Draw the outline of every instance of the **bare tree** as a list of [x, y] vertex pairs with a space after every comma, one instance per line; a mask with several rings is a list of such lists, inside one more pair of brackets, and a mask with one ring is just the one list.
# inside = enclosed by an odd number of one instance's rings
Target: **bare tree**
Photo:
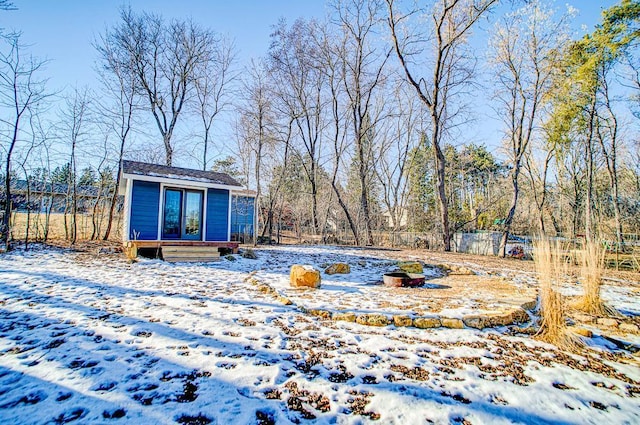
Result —
[[[77, 226], [78, 204], [77, 181], [77, 154], [78, 146], [85, 141], [89, 133], [87, 127], [89, 123], [89, 119], [90, 95], [88, 89], [76, 89], [66, 97], [64, 108], [60, 114], [61, 123], [60, 138], [69, 148], [69, 159], [70, 171], [68, 175], [67, 188], [67, 203], [65, 209], [65, 230], [66, 236], [70, 241], [74, 245], [78, 237]], [[68, 230], [66, 215], [69, 211], [69, 206], [71, 211], [71, 228]]]
[[110, 44], [109, 49], [118, 52], [131, 60], [130, 66], [133, 71], [140, 94], [146, 99], [152, 116], [162, 137], [165, 150], [165, 165], [172, 165], [175, 147], [171, 142], [179, 118], [189, 98], [197, 73], [203, 62], [211, 59], [211, 48], [216, 44], [213, 33], [198, 26], [194, 22], [174, 20], [167, 25], [160, 16], [147, 13], [136, 15], [129, 9], [122, 9], [121, 14], [121, 23], [106, 34], [105, 40]]
[[301, 142], [295, 149], [300, 159], [300, 163], [310, 186], [311, 225], [315, 234], [320, 232], [318, 205], [320, 162], [322, 147], [323, 112], [326, 101], [322, 95], [326, 85], [326, 73], [320, 69], [318, 47], [314, 40], [318, 24], [314, 21], [297, 20], [289, 29], [283, 20], [278, 25], [273, 33], [269, 59], [270, 72], [274, 75], [275, 87], [279, 100], [279, 110], [294, 121], [295, 139]]
[[542, 105], [552, 88], [552, 78], [559, 52], [567, 41], [566, 29], [568, 13], [555, 21], [552, 12], [544, 8], [540, 1], [532, 1], [516, 12], [507, 15], [497, 27], [492, 40], [491, 58], [495, 68], [496, 94], [498, 109], [505, 125], [505, 137], [511, 165], [510, 176], [513, 191], [511, 203], [503, 224], [503, 232], [500, 248], [502, 255], [506, 255], [506, 245], [520, 195], [520, 175], [525, 157], [529, 152], [530, 144], [535, 136], [535, 129], [539, 124]]
[[111, 196], [106, 227], [102, 240], [108, 240], [112, 229], [114, 213], [118, 198], [118, 189], [121, 177], [122, 161], [126, 147], [133, 129], [134, 114], [139, 107], [138, 100], [136, 96], [137, 84], [134, 63], [134, 58], [131, 51], [118, 48], [118, 40], [115, 33], [107, 31], [94, 45], [100, 56], [100, 61], [96, 68], [102, 83], [102, 87], [106, 95], [105, 100], [99, 104], [100, 114], [105, 119], [108, 129], [115, 133], [118, 141], [117, 154], [117, 166], [115, 188]]
[[324, 25], [315, 39], [319, 47], [319, 59], [322, 64], [321, 68], [327, 78], [327, 89], [329, 96], [330, 113], [327, 119], [329, 124], [325, 128], [327, 138], [332, 140], [333, 151], [332, 158], [331, 185], [339, 205], [342, 210], [357, 246], [361, 243], [357, 224], [345, 199], [343, 187], [338, 179], [343, 166], [348, 158], [347, 130], [349, 125], [348, 111], [344, 104], [346, 96], [344, 92], [344, 81], [345, 75], [343, 63], [346, 59], [347, 31], [342, 31], [338, 33], [332, 32], [331, 27]]
[[391, 227], [395, 233], [400, 230], [408, 214], [407, 208], [408, 196], [408, 171], [412, 168], [414, 159], [410, 154], [411, 150], [417, 146], [421, 136], [422, 112], [417, 99], [408, 93], [406, 85], [400, 84], [394, 94], [393, 103], [396, 114], [387, 127], [384, 136], [384, 142], [380, 144], [378, 152], [379, 160], [376, 174], [383, 189], [383, 200], [391, 221]]
[[8, 131], [2, 133], [2, 146], [4, 153], [4, 175], [5, 197], [4, 214], [0, 223], [0, 238], [3, 242], [5, 249], [9, 250], [10, 234], [11, 202], [11, 184], [12, 156], [20, 141], [20, 133], [22, 129], [23, 120], [35, 106], [42, 103], [49, 95], [45, 90], [45, 80], [38, 77], [46, 62], [23, 54], [24, 45], [20, 43], [20, 34], [8, 34], [0, 37], [3, 47], [0, 51], [0, 107], [5, 110], [0, 120], [6, 127]]
[[[262, 215], [261, 201], [262, 195], [262, 168], [266, 158], [265, 152], [273, 143], [274, 136], [272, 136], [274, 123], [272, 96], [269, 85], [265, 63], [252, 61], [251, 66], [246, 73], [247, 77], [243, 83], [245, 96], [244, 103], [239, 109], [241, 117], [238, 127], [241, 150], [245, 153], [244, 158], [252, 170], [252, 175], [256, 189], [256, 198], [259, 221], [269, 225], [269, 238], [271, 239], [272, 233], [274, 206], [275, 198], [272, 198], [267, 212], [268, 216], [266, 220]], [[267, 228], [266, 224], [263, 228], [263, 235]], [[258, 242], [256, 237], [254, 244]]]
[[[414, 10], [406, 14], [400, 14], [396, 9], [394, 0], [386, 0], [388, 7], [388, 22], [395, 51], [408, 81], [415, 90], [418, 97], [430, 111], [431, 123], [431, 142], [434, 152], [436, 167], [436, 183], [439, 205], [442, 236], [445, 251], [451, 251], [451, 233], [448, 203], [445, 185], [445, 170], [447, 166], [443, 148], [446, 133], [460, 116], [453, 103], [465, 91], [471, 81], [473, 73], [473, 64], [467, 59], [471, 53], [464, 50], [469, 34], [478, 21], [496, 4], [499, 0], [438, 0], [431, 11]], [[414, 33], [402, 32], [411, 16], [426, 13], [432, 25], [433, 36], [426, 35], [424, 31]], [[429, 45], [433, 51], [423, 72], [419, 71], [415, 61], [427, 52]]]
[[370, 197], [370, 190], [375, 163], [374, 128], [381, 118], [381, 108], [375, 109], [375, 100], [384, 85], [386, 64], [392, 50], [375, 45], [375, 40], [381, 19], [382, 2], [375, 0], [338, 0], [335, 5], [337, 23], [343, 33], [344, 47], [341, 52], [344, 56], [341, 60], [344, 89], [348, 101], [346, 105], [349, 115], [355, 151], [355, 160], [360, 193], [360, 207], [363, 217], [367, 245], [373, 245]]
[[553, 214], [548, 207], [547, 202], [549, 196], [548, 183], [549, 172], [552, 161], [556, 153], [556, 149], [555, 145], [551, 144], [544, 150], [544, 158], [541, 165], [540, 171], [535, 156], [531, 151], [524, 155], [524, 163], [523, 165], [527, 172], [532, 193], [532, 195], [538, 211], [538, 223], [540, 233], [544, 235], [546, 232], [545, 219], [544, 221], [545, 212], [549, 213], [552, 220], [557, 234], [559, 230], [554, 218]]
[[200, 60], [195, 70], [194, 83], [196, 98], [196, 105], [198, 114], [202, 123], [203, 133], [203, 151], [202, 162], [203, 170], [209, 170], [208, 155], [212, 127], [216, 117], [231, 105], [231, 93], [230, 86], [238, 76], [232, 69], [236, 56], [233, 43], [223, 37], [216, 37], [215, 43], [210, 52], [211, 57], [204, 60]]

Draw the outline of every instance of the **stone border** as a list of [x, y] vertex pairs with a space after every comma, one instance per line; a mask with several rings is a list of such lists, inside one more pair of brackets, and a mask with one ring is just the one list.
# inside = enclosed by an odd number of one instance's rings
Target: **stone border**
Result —
[[253, 271], [243, 280], [254, 286], [259, 292], [270, 295], [284, 305], [292, 305], [296, 307], [303, 313], [326, 320], [351, 322], [363, 325], [381, 327], [392, 325], [399, 327], [412, 327], [422, 329], [444, 328], [455, 329], [471, 328], [480, 329], [520, 324], [528, 322], [531, 318], [528, 312], [533, 310], [538, 305], [536, 301], [527, 302], [521, 306], [503, 312], [472, 315], [468, 315], [461, 318], [442, 317], [437, 315], [416, 317], [407, 315], [365, 314], [358, 314], [348, 311], [340, 311], [334, 312], [324, 309], [311, 309], [296, 304], [289, 298], [279, 293], [276, 289], [254, 277], [257, 271]]
[[481, 329], [520, 324], [530, 321], [530, 314], [523, 308], [515, 308], [505, 312], [470, 315], [461, 318], [443, 317], [438, 315], [413, 317], [408, 315], [391, 315], [374, 313], [366, 314], [357, 314], [353, 312], [345, 311], [333, 312], [323, 309], [309, 309], [303, 306], [297, 306], [304, 313], [327, 320], [353, 322], [363, 325], [381, 327], [391, 325], [398, 327], [412, 327], [422, 329], [440, 328], [459, 329], [468, 328]]

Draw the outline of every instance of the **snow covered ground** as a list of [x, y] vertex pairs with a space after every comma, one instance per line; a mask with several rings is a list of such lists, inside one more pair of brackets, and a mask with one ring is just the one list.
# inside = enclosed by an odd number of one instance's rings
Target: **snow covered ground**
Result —
[[[354, 323], [325, 321], [303, 314], [295, 305], [287, 306], [245, 281], [250, 274], [286, 295], [294, 295], [287, 287], [289, 267], [295, 263], [315, 265], [346, 260], [352, 267], [351, 275], [323, 276], [323, 289], [297, 298], [318, 307], [347, 306], [365, 311], [380, 307], [386, 292], [371, 284], [394, 264], [386, 252], [315, 247], [289, 247], [257, 251], [258, 260], [240, 258], [208, 264], [173, 264], [143, 259], [133, 264], [118, 255], [92, 255], [48, 248], [13, 252], [0, 258], [0, 424], [96, 423], [277, 424], [297, 423], [472, 424], [609, 424], [640, 423], [640, 371], [638, 357], [600, 347], [582, 355], [571, 355], [526, 337], [514, 336], [506, 329], [478, 331], [360, 326]], [[638, 311], [638, 304], [620, 284], [606, 292], [628, 311]], [[387, 298], [393, 312], [398, 300]]]

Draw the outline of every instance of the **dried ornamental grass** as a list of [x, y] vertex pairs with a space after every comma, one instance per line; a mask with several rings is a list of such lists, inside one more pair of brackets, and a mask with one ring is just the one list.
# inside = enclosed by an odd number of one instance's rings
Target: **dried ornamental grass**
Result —
[[584, 293], [580, 300], [574, 306], [576, 309], [581, 310], [589, 314], [601, 316], [610, 315], [616, 316], [620, 314], [613, 308], [605, 304], [602, 300], [600, 292], [601, 292], [602, 279], [604, 271], [604, 263], [606, 252], [603, 246], [591, 241], [586, 243], [580, 259], [580, 268], [584, 289]]
[[550, 243], [548, 239], [543, 237], [534, 246], [534, 258], [535, 266], [539, 276], [539, 297], [540, 327], [536, 335], [538, 339], [555, 345], [564, 349], [575, 349], [580, 345], [578, 338], [569, 332], [566, 323], [566, 315], [564, 301], [560, 293], [556, 289], [566, 272], [566, 264], [560, 246], [556, 243]]

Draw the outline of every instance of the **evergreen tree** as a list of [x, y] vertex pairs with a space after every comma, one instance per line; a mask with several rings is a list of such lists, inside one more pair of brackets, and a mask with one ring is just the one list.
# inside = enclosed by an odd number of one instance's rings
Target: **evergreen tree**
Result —
[[97, 182], [96, 174], [94, 170], [89, 167], [85, 167], [82, 171], [80, 176], [78, 180], [78, 186], [95, 186]]

